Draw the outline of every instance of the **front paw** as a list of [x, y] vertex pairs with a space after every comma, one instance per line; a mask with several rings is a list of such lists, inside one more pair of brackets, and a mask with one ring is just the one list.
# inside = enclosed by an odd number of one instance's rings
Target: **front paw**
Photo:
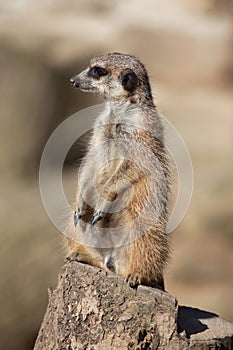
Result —
[[99, 221], [103, 218], [103, 212], [101, 211], [95, 211], [95, 212], [92, 218], [91, 219], [91, 225], [93, 226]]
[[107, 216], [112, 213], [116, 212], [116, 203], [115, 201], [117, 197], [118, 196], [116, 191], [108, 190], [105, 187], [100, 196], [101, 199], [98, 200], [95, 207], [94, 213], [92, 217], [90, 222], [92, 226], [93, 226], [105, 216]]
[[91, 225], [94, 226], [98, 221], [102, 220], [104, 216], [109, 215], [107, 214], [111, 212], [111, 207], [112, 203], [108, 201], [102, 201], [97, 203], [95, 208], [99, 208], [94, 210], [94, 213], [90, 221]]
[[125, 280], [131, 288], [137, 288], [139, 284], [140, 285], [142, 281], [142, 280], [140, 276], [135, 274], [136, 275], [129, 274], [128, 275]]

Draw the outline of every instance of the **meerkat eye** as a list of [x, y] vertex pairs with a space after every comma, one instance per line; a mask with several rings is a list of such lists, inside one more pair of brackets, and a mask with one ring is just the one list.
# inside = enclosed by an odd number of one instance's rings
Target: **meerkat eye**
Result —
[[108, 71], [105, 69], [101, 67], [96, 66], [92, 68], [91, 68], [89, 72], [88, 71], [88, 76], [94, 78], [94, 79], [98, 79], [102, 76], [104, 76], [108, 74]]

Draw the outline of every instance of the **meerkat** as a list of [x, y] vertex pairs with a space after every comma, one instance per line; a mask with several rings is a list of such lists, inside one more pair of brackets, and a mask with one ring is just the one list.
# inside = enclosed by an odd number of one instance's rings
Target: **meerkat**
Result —
[[155, 285], [164, 290], [163, 272], [169, 257], [169, 244], [166, 228], [168, 217], [167, 207], [169, 190], [169, 160], [164, 144], [164, 133], [160, 115], [153, 101], [151, 89], [147, 72], [143, 64], [135, 57], [131, 55], [118, 53], [110, 53], [92, 59], [84, 71], [70, 79], [72, 85], [84, 92], [88, 92], [103, 95], [105, 102], [105, 108], [95, 121], [91, 138], [85, 156], [79, 169], [78, 178], [78, 185], [72, 222], [73, 232], [68, 240], [69, 254], [68, 258], [99, 267], [108, 271], [112, 271], [126, 280], [131, 287], [136, 287], [140, 284]]

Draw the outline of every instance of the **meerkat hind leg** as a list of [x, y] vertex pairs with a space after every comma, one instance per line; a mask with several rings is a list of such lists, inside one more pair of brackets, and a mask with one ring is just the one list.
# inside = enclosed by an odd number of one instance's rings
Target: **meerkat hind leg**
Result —
[[72, 262], [72, 261], [90, 265], [93, 266], [100, 267], [98, 268], [103, 268], [103, 264], [100, 257], [92, 251], [86, 249], [85, 246], [81, 245], [79, 245], [75, 247], [74, 246], [69, 256], [67, 256], [65, 260], [68, 262]]
[[163, 278], [159, 281], [153, 281], [142, 283], [143, 285], [148, 286], [150, 287], [159, 289], [165, 291], [164, 279]]

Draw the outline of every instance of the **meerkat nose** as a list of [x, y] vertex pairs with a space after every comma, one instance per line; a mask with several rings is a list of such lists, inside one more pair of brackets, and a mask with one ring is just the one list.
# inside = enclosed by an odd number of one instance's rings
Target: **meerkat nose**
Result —
[[72, 86], [75, 87], [79, 87], [79, 81], [77, 77], [76, 76], [71, 78], [69, 79], [71, 80], [69, 80]]

